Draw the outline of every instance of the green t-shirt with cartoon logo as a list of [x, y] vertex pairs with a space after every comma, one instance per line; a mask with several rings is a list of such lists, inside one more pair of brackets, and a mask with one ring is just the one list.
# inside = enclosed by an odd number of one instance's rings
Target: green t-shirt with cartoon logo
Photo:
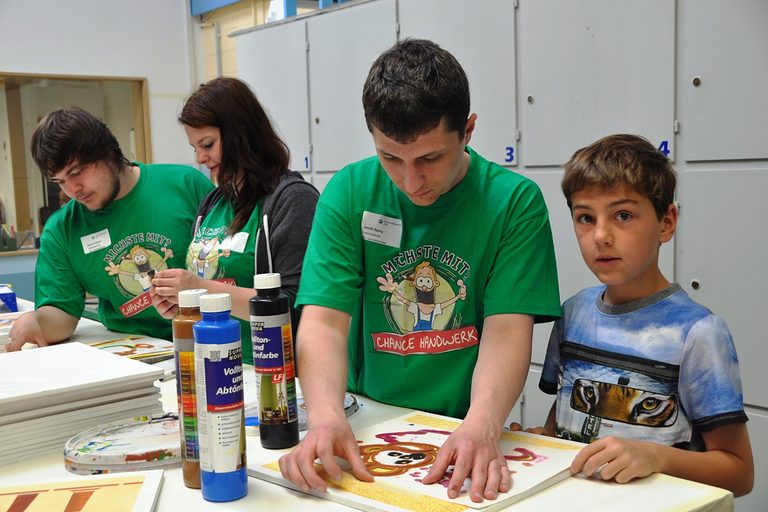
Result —
[[91, 211], [76, 201], [70, 201], [49, 218], [42, 233], [35, 273], [35, 300], [37, 308], [47, 305], [56, 307], [75, 317], [81, 317], [86, 291], [99, 298], [99, 319], [109, 330], [171, 339], [171, 322], [160, 316], [152, 305], [149, 293], [153, 272], [169, 268], [183, 268], [197, 207], [214, 185], [200, 172], [189, 166], [166, 164], [136, 164], [140, 169], [139, 181], [126, 196], [97, 211]]
[[[258, 231], [261, 225], [261, 213], [263, 200], [258, 201], [246, 225], [236, 234], [230, 237], [228, 227], [235, 216], [230, 202], [222, 198], [212, 208], [202, 221], [187, 252], [186, 269], [204, 279], [212, 279], [221, 280], [240, 287], [253, 288], [255, 263], [254, 254]], [[235, 318], [241, 324], [242, 360], [250, 365], [253, 361], [250, 325], [249, 321]]]
[[495, 314], [514, 313], [534, 315], [539, 323], [561, 316], [554, 251], [547, 209], [539, 188], [533, 181], [486, 160], [467, 147], [471, 162], [464, 180], [428, 207], [415, 206], [391, 181], [375, 156], [339, 170], [326, 187], [318, 204], [303, 268], [297, 305], [319, 305], [343, 311], [353, 316], [350, 328], [348, 389], [385, 403], [464, 418], [469, 406], [472, 373], [476, 362], [484, 317]]

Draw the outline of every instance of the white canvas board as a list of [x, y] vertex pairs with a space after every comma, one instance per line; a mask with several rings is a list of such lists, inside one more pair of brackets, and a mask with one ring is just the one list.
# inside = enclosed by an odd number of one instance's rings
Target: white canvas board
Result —
[[65, 343], [43, 348], [6, 353], [0, 356], [0, 408], [6, 414], [45, 407], [67, 401], [81, 400], [113, 392], [118, 392], [150, 384], [163, 376], [163, 370], [128, 358], [116, 356], [80, 343]]
[[59, 430], [58, 432], [50, 431], [48, 435], [38, 436], [34, 435], [18, 441], [12, 445], [0, 447], [0, 457], [6, 454], [14, 453], [39, 446], [45, 446], [50, 444], [51, 440], [55, 439], [57, 440], [62, 439], [65, 441], [74, 436], [82, 432], [98, 426], [114, 422], [127, 420], [131, 418], [163, 414], [162, 409], [158, 406], [154, 408], [143, 407], [125, 409], [118, 412], [113, 412], [102, 415], [98, 418], [86, 419], [71, 423], [68, 428]]
[[88, 345], [113, 354], [150, 363], [165, 360], [172, 359], [174, 355], [174, 345], [171, 341], [140, 335], [121, 334], [109, 332], [105, 334], [113, 334], [105, 340], [82, 342]]
[[[0, 439], [6, 441], [15, 437], [39, 437], [51, 432], [70, 430], [72, 425], [79, 425], [85, 422], [96, 424], [102, 423], [101, 419], [105, 416], [115, 413], [126, 414], [126, 411], [140, 410], [144, 415], [157, 412], [158, 408], [162, 410], [159, 395], [155, 395], [95, 406], [88, 408], [23, 421], [12, 424], [0, 426]], [[131, 415], [126, 415], [126, 420]]]
[[[13, 446], [4, 448], [0, 451], [0, 464], [7, 464], [21, 460], [25, 460], [40, 455], [53, 452], [62, 452], [66, 441], [73, 436], [85, 430], [101, 424], [109, 423], [145, 414], [149, 411], [143, 409], [137, 409], [127, 410], [117, 413], [107, 414], [95, 421], [85, 421], [76, 428], [73, 428], [74, 432], [62, 432], [44, 437], [30, 440], [26, 443], [18, 443]], [[160, 414], [163, 412], [159, 409], [149, 412], [152, 414]]]
[[[328, 493], [312, 492], [312, 495], [362, 510], [396, 511], [405, 510], [422, 510], [432, 507], [436, 510], [447, 507], [458, 507], [462, 510], [480, 510], [490, 512], [507, 506], [570, 476], [569, 466], [583, 444], [521, 432], [504, 432], [499, 443], [512, 475], [513, 489], [507, 493], [500, 494], [496, 500], [486, 500], [480, 504], [472, 502], [468, 495], [469, 482], [465, 484], [460, 497], [452, 500], [447, 497], [447, 489], [450, 473], [433, 485], [425, 485], [421, 481], [428, 472], [438, 449], [460, 424], [459, 420], [426, 413], [414, 412], [355, 432], [364, 462], [375, 479], [374, 483], [359, 482], [352, 474], [345, 471], [341, 482], [329, 482]], [[248, 465], [248, 474], [296, 490], [300, 490], [282, 477], [276, 459], [266, 464], [252, 463]]]
[[39, 409], [22, 411], [14, 414], [3, 414], [0, 418], [0, 426], [36, 418], [46, 417], [50, 415], [79, 410], [100, 405], [112, 403], [147, 396], [159, 395], [160, 388], [154, 386], [128, 390], [117, 393], [112, 393], [87, 399], [69, 402], [69, 401]]

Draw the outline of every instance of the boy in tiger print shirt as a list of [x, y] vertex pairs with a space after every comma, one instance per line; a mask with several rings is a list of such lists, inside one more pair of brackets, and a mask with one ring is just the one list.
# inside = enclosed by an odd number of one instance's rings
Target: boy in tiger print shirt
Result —
[[676, 177], [668, 159], [644, 138], [630, 135], [611, 135], [577, 151], [566, 165], [562, 186], [570, 211], [583, 260], [604, 285], [581, 291], [563, 304], [563, 317], [554, 324], [539, 386], [543, 392], [558, 395], [544, 427], [533, 431], [590, 443], [577, 455], [571, 467], [572, 472], [622, 483], [660, 472], [725, 488], [738, 496], [750, 492], [755, 475], [743, 403], [738, 361], [732, 337], [723, 320], [692, 300], [679, 285], [668, 282], [658, 267], [659, 247], [673, 238], [678, 214], [674, 199]]

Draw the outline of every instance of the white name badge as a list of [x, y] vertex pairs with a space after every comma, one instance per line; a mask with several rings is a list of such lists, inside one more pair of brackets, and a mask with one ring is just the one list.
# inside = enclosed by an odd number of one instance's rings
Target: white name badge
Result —
[[362, 235], [364, 240], [396, 248], [400, 247], [402, 232], [402, 220], [378, 214], [372, 212], [364, 211], [361, 224]]
[[220, 244], [219, 248], [222, 250], [229, 250], [233, 252], [242, 253], [245, 251], [246, 244], [249, 237], [249, 233], [245, 232], [238, 232], [232, 236], [226, 237]]
[[83, 248], [85, 254], [89, 254], [97, 250], [105, 248], [111, 245], [111, 239], [109, 233], [108, 228], [103, 229], [103, 230], [81, 237], [81, 241]]

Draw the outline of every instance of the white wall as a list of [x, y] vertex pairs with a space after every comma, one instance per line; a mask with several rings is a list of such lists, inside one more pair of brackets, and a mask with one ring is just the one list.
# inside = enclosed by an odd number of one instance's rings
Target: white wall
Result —
[[192, 89], [195, 74], [190, 32], [191, 19], [188, 0], [134, 0], [130, 2], [111, 0], [70, 0], [63, 2], [44, 0], [1, 0], [0, 6], [0, 71], [20, 73], [147, 77], [148, 81], [152, 155], [155, 162], [192, 162], [192, 156], [182, 130], [176, 120], [181, 105]]

